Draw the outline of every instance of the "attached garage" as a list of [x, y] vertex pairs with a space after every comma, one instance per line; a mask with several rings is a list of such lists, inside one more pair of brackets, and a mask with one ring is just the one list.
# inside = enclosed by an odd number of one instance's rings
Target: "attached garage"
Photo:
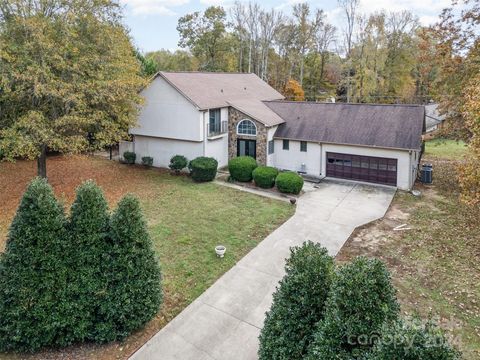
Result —
[[[273, 139], [279, 142], [290, 141], [293, 145], [276, 151], [274, 161], [277, 167], [320, 177], [344, 179], [393, 186], [406, 190], [411, 189], [415, 181], [422, 148], [422, 134], [425, 130], [425, 106], [413, 105], [389, 105], [268, 101], [264, 104], [286, 121], [278, 126]], [[300, 146], [302, 142], [308, 144], [303, 153]]]
[[363, 156], [352, 154], [346, 154], [326, 152], [326, 176], [336, 178], [354, 180], [388, 185], [397, 186], [397, 159], [368, 156]]

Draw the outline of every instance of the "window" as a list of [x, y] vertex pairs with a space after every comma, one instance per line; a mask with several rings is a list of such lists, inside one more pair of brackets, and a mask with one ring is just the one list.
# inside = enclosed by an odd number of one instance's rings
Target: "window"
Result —
[[283, 140], [283, 150], [289, 150], [289, 140]]
[[237, 134], [244, 135], [251, 135], [255, 136], [257, 132], [256, 126], [255, 125], [252, 121], [248, 120], [244, 120], [240, 121], [237, 127]]
[[300, 144], [300, 151], [303, 152], [307, 152], [307, 142], [305, 141], [301, 141]]
[[209, 110], [209, 134], [220, 134], [222, 131], [221, 126], [221, 113], [220, 109], [213, 109]]
[[268, 154], [273, 154], [274, 152], [274, 140], [270, 140], [268, 143]]

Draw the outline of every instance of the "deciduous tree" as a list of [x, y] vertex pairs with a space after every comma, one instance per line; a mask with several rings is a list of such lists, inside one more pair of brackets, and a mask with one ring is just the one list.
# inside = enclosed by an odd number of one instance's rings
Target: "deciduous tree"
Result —
[[119, 5], [112, 0], [92, 1], [63, 1], [59, 0], [29, 1], [3, 1], [0, 10], [0, 101], [1, 112], [0, 148], [5, 159], [12, 160], [19, 158], [38, 159], [38, 175], [46, 177], [46, 151], [52, 150], [64, 153], [72, 153], [100, 148], [117, 142], [127, 135], [128, 128], [136, 123], [137, 105], [141, 102], [137, 92], [144, 84], [136, 57], [127, 32], [121, 22], [121, 11]]

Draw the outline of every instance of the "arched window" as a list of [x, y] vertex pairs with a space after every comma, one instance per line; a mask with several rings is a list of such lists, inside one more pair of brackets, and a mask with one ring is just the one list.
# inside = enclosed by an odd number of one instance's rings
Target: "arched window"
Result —
[[237, 134], [242, 135], [256, 135], [257, 131], [256, 126], [251, 120], [246, 119], [239, 122], [237, 128]]

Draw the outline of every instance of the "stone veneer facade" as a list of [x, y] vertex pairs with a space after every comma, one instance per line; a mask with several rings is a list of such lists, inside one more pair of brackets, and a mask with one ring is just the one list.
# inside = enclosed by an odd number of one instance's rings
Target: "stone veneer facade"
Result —
[[[267, 157], [267, 129], [264, 124], [257, 121], [240, 111], [232, 107], [229, 107], [228, 114], [228, 155], [229, 159], [233, 158], [237, 156], [237, 139], [256, 140], [256, 159], [259, 165], [266, 165]], [[248, 119], [255, 123], [257, 130], [257, 136], [241, 135], [237, 134], [237, 124], [244, 119]]]

